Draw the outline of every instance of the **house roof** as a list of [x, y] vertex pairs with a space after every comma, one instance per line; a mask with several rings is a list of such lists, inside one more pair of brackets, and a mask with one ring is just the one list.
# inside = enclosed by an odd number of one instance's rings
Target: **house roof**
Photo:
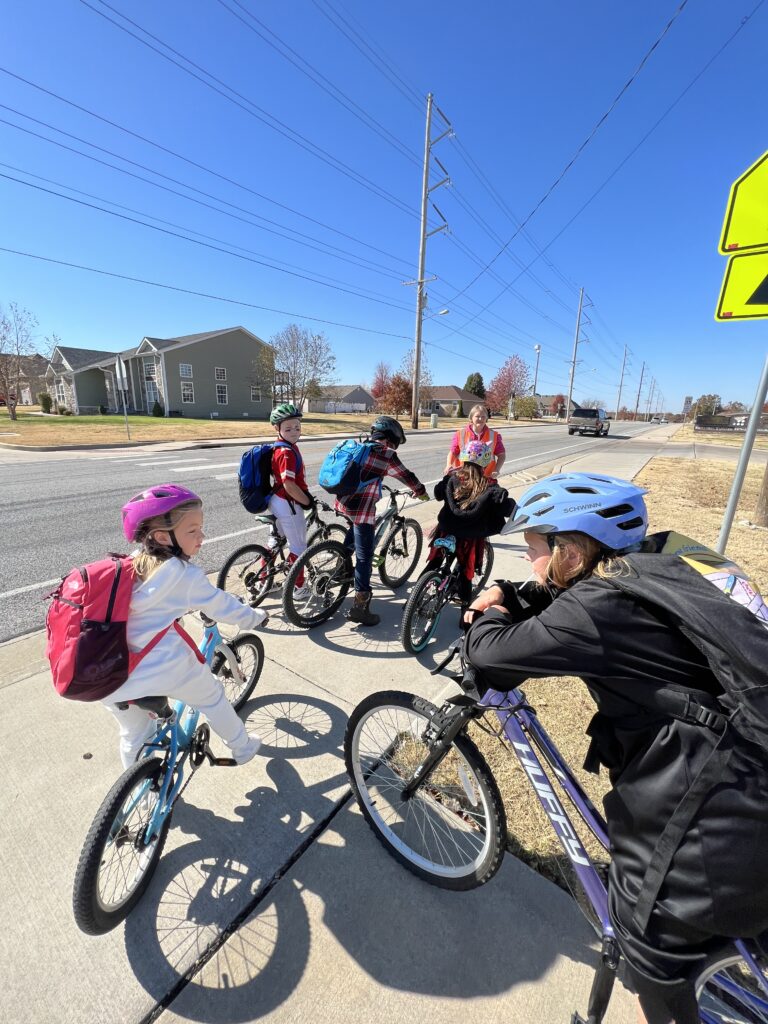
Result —
[[356, 391], [361, 391], [370, 398], [372, 402], [375, 401], [374, 396], [365, 388], [361, 385], [334, 385], [323, 388], [316, 401], [324, 399], [340, 402], [345, 401], [349, 395]]
[[142, 343], [145, 341], [150, 343], [153, 347], [160, 351], [168, 349], [178, 345], [183, 345], [208, 340], [237, 330], [241, 330], [263, 344], [266, 344], [249, 330], [241, 326], [235, 326], [222, 329], [183, 336], [162, 339], [148, 336], [144, 338]]
[[[115, 360], [116, 352], [110, 352], [65, 346], [56, 346], [54, 356], [58, 353], [71, 370], [76, 371], [101, 362]], [[58, 365], [54, 357], [51, 364]]]
[[447, 386], [431, 386], [427, 389], [432, 400], [439, 401], [456, 401], [469, 402], [473, 404], [482, 403], [484, 400], [477, 395], [473, 393], [454, 385]]

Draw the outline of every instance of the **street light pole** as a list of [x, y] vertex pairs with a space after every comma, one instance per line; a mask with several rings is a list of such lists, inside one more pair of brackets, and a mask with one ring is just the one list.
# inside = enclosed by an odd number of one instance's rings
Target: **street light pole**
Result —
[[534, 350], [536, 354], [536, 360], [534, 377], [533, 390], [533, 396], [535, 400], [537, 390], [537, 381], [539, 365], [539, 361], [541, 349], [541, 345], [537, 343], [534, 346]]

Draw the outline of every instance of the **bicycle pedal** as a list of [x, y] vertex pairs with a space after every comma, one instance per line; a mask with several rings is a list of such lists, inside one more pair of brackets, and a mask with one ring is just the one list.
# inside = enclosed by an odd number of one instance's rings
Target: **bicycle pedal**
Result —
[[238, 763], [234, 758], [228, 757], [211, 757], [210, 762], [212, 766], [230, 767], [234, 767], [238, 765]]
[[571, 1018], [570, 1024], [588, 1024], [588, 1021], [581, 1017], [579, 1013], [575, 1010]]

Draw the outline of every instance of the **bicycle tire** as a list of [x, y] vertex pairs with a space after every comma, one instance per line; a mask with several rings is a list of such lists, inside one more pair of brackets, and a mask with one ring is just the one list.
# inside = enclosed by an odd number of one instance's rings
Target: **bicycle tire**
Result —
[[[158, 864], [170, 825], [172, 809], [168, 811], [154, 840], [147, 846], [142, 846], [141, 837], [155, 806], [144, 806], [142, 797], [112, 836], [120, 812], [139, 787], [149, 782], [148, 792], [157, 792], [165, 765], [159, 758], [145, 758], [130, 766], [117, 780], [105, 798], [88, 831], [77, 866], [73, 888], [73, 910], [76, 924], [85, 934], [100, 935], [113, 929], [126, 918], [141, 898]], [[107, 891], [110, 887], [124, 883], [125, 890], [119, 897], [113, 894], [109, 903]]]
[[262, 602], [273, 586], [275, 573], [274, 552], [261, 545], [249, 544], [235, 550], [222, 567], [217, 578], [217, 587], [245, 600], [248, 605], [255, 608]]
[[438, 589], [444, 578], [440, 572], [430, 571], [421, 576], [414, 586], [405, 605], [401, 627], [401, 643], [408, 653], [417, 654], [425, 648], [437, 627], [442, 610], [447, 602], [444, 592]]
[[343, 544], [349, 529], [339, 524], [321, 524], [308, 536], [307, 545], [309, 547], [328, 540], [333, 540]]
[[[380, 553], [379, 575], [383, 583], [393, 590], [398, 588], [409, 579], [421, 555], [423, 544], [423, 534], [421, 526], [415, 519], [405, 518], [398, 522], [386, 539]], [[388, 564], [388, 558], [392, 559], [391, 568]]]
[[[341, 605], [351, 586], [353, 569], [351, 554], [344, 546], [336, 541], [325, 541], [306, 550], [292, 565], [285, 582], [282, 601], [283, 613], [289, 622], [301, 628], [311, 628], [328, 619]], [[302, 572], [304, 576], [303, 588], [308, 596], [299, 598], [297, 594], [297, 580]]]
[[[469, 890], [491, 880], [503, 860], [506, 818], [496, 783], [478, 749], [466, 735], [456, 737], [443, 760], [407, 802], [407, 813], [401, 814], [397, 798], [398, 783], [410, 777], [429, 749], [421, 737], [436, 709], [431, 703], [409, 693], [386, 691], [371, 695], [354, 709], [346, 729], [344, 741], [345, 764], [356, 799], [367, 822], [377, 839], [398, 862], [428, 883], [450, 890]], [[432, 840], [435, 850], [426, 850]]]
[[238, 635], [233, 641], [226, 641], [227, 646], [231, 649], [244, 676], [243, 682], [239, 683], [233, 677], [229, 663], [223, 652], [217, 651], [214, 655], [210, 669], [223, 685], [227, 698], [235, 711], [239, 711], [250, 697], [260, 677], [264, 663], [264, 648], [262, 640], [252, 632]]
[[486, 587], [492, 571], [494, 562], [495, 555], [493, 547], [489, 540], [486, 540], [484, 544], [482, 563], [482, 571], [479, 576], [475, 575], [472, 582], [472, 597], [473, 599]]
[[[699, 1007], [707, 1013], [707, 1020], [720, 1021], [724, 1024], [764, 1024], [768, 1021], [768, 997], [734, 946], [728, 946], [708, 959], [695, 981], [696, 994]], [[762, 975], [766, 976], [765, 967]]]

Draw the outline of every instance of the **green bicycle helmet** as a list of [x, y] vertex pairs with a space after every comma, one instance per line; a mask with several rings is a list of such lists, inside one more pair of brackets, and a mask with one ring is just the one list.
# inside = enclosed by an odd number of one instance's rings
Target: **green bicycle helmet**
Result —
[[270, 415], [270, 423], [277, 426], [285, 420], [293, 418], [301, 418], [303, 414], [296, 406], [290, 403], [282, 403], [273, 409]]

